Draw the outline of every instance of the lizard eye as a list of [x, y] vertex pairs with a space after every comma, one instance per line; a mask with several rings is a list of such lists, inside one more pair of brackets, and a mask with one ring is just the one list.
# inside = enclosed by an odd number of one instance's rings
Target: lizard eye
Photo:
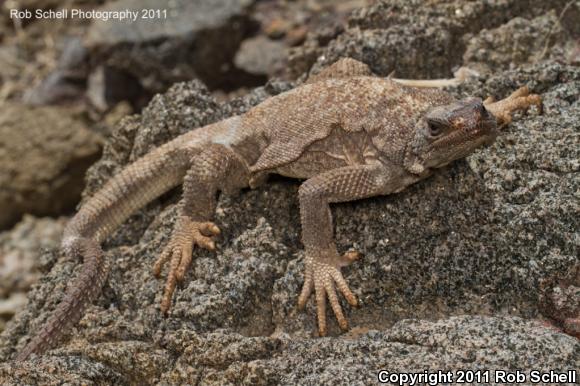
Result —
[[434, 120], [428, 120], [428, 131], [430, 136], [433, 137], [439, 136], [443, 132], [445, 128], [445, 124], [442, 122]]

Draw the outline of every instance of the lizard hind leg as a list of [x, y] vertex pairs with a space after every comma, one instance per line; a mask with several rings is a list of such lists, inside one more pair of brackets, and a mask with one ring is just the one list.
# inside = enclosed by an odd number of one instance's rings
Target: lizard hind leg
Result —
[[179, 204], [179, 213], [169, 242], [154, 264], [153, 273], [156, 277], [160, 276], [163, 266], [169, 261], [169, 270], [166, 281], [160, 307], [163, 314], [168, 314], [177, 283], [183, 280], [186, 272], [191, 265], [194, 246], [212, 251], [216, 250], [214, 238], [220, 234], [220, 230], [213, 222], [209, 221], [215, 212], [217, 192], [232, 192], [249, 184], [250, 174], [244, 160], [231, 149], [221, 144], [211, 144], [190, 159], [190, 168], [185, 175], [183, 185], [183, 197]]

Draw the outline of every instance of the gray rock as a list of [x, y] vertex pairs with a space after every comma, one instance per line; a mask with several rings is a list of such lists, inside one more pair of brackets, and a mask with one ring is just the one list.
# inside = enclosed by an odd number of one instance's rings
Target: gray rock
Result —
[[499, 27], [491, 30], [484, 29], [475, 37], [468, 40], [466, 49], [463, 58], [464, 64], [472, 68], [476, 67], [480, 71], [492, 72], [501, 69], [513, 68], [525, 63], [536, 62], [549, 57], [554, 57], [558, 55], [557, 51], [561, 51], [561, 47], [553, 48], [555, 41], [563, 42], [564, 31], [556, 13], [553, 11], [531, 20], [518, 17]]
[[286, 45], [281, 41], [272, 40], [265, 36], [258, 36], [243, 41], [234, 59], [234, 64], [239, 68], [249, 73], [257, 75], [273, 75], [279, 72], [283, 65], [286, 57]]
[[70, 103], [76, 101], [83, 100], [86, 87], [86, 79], [89, 73], [88, 62], [88, 52], [82, 44], [81, 38], [74, 38], [64, 39], [62, 51], [55, 70], [50, 73], [39, 84], [32, 88], [25, 90], [23, 97], [23, 101], [32, 105], [36, 105], [57, 104], [66, 102]]
[[58, 351], [56, 355], [23, 364], [14, 364], [12, 368], [0, 364], [0, 379], [6, 382], [19, 382], [52, 385], [65, 383], [120, 384], [189, 384], [211, 385], [215, 384], [256, 385], [376, 385], [379, 370], [386, 370], [392, 373], [424, 372], [427, 368], [432, 372], [452, 372], [456, 380], [460, 370], [472, 369], [487, 372], [492, 384], [497, 370], [529, 373], [529, 369], [564, 372], [579, 367], [580, 345], [576, 339], [550, 330], [533, 322], [513, 317], [461, 316], [438, 321], [405, 320], [398, 323], [387, 331], [362, 331], [341, 338], [297, 339], [286, 335], [249, 337], [223, 329], [203, 334], [184, 328], [168, 332], [154, 344], [140, 341], [137, 337], [122, 343], [106, 341], [96, 342], [83, 350], [81, 341]]
[[53, 108], [35, 108], [22, 105], [6, 103], [0, 109], [0, 229], [12, 225], [25, 213], [40, 215], [57, 215], [74, 208], [78, 202], [83, 186], [84, 175], [89, 166], [99, 157], [101, 149], [101, 139], [95, 134], [88, 130], [82, 122], [73, 116], [69, 110]]
[[[248, 7], [252, 4], [252, 0], [198, 0], [192, 1], [178, 0], [167, 3], [161, 8], [156, 0], [141, 1], [131, 0], [122, 0], [115, 2], [108, 2], [96, 11], [107, 11], [130, 10], [139, 12], [139, 18], [134, 22], [114, 20], [96, 20], [91, 24], [84, 42], [89, 52], [91, 68], [102, 66], [110, 67], [110, 70], [123, 73], [134, 78], [144, 90], [150, 93], [162, 92], [175, 82], [198, 78], [212, 88], [229, 81], [233, 58], [249, 26], [250, 21], [247, 12]], [[109, 92], [119, 91], [132, 82], [110, 81], [101, 86]], [[151, 20], [143, 18], [141, 12], [146, 9], [154, 9], [167, 10], [166, 14], [155, 15]]]
[[83, 100], [85, 91], [85, 87], [84, 82], [77, 83], [69, 78], [61, 71], [57, 70], [47, 75], [37, 86], [25, 91], [22, 100], [26, 103], [35, 106], [39, 106], [51, 104], [57, 104], [72, 103]]
[[[292, 50], [289, 56], [290, 73], [298, 76], [311, 67], [314, 72], [344, 56], [348, 56], [369, 64], [375, 73], [386, 76], [394, 72], [398, 78], [433, 78], [450, 77], [453, 67], [461, 66], [469, 35], [478, 33], [482, 29], [495, 29], [517, 16], [531, 18], [542, 15], [553, 8], [559, 12], [569, 3], [565, 0], [536, 0], [524, 1], [518, 0], [496, 1], [477, 0], [468, 2], [457, 0], [433, 2], [426, 5], [420, 0], [403, 0], [387, 1], [383, 0], [354, 12], [350, 17], [348, 28], [332, 39], [319, 39], [314, 33], [303, 46]], [[572, 5], [561, 22], [571, 34], [577, 34], [577, 24], [573, 20], [578, 17], [580, 11], [577, 5]]]
[[37, 257], [41, 249], [56, 249], [60, 244], [60, 240], [65, 222], [65, 218], [54, 219], [50, 218], [36, 218], [25, 214], [23, 219], [11, 230], [0, 232], [0, 330], [1, 332], [6, 321], [23, 308], [26, 303], [26, 294], [30, 288], [44, 272], [43, 261]]
[[[151, 267], [171, 234], [179, 192], [171, 192], [135, 215], [106, 243], [106, 254], [113, 267], [103, 295], [88, 311], [68, 340], [46, 355], [21, 365], [9, 361], [25, 336], [39, 327], [60, 299], [78, 264], [47, 251], [41, 257], [52, 269], [41, 285], [31, 292], [28, 307], [8, 324], [0, 341], [0, 382], [50, 383], [179, 384], [375, 384], [378, 370], [405, 371], [475, 369], [522, 370], [567, 370], [580, 368], [580, 341], [558, 329], [557, 315], [576, 316], [579, 283], [558, 291], [560, 281], [579, 271], [578, 234], [580, 218], [578, 147], [580, 71], [577, 67], [548, 60], [482, 75], [451, 91], [458, 96], [503, 97], [524, 83], [544, 97], [544, 112], [521, 113], [492, 146], [482, 149], [399, 194], [335, 206], [336, 240], [341, 251], [353, 246], [366, 256], [343, 273], [361, 302], [360, 308], [344, 307], [353, 330], [341, 336], [334, 320], [330, 319], [330, 338], [315, 338], [315, 306], [310, 302], [305, 312], [296, 311], [296, 299], [302, 283], [303, 266], [297, 196], [299, 182], [275, 178], [267, 186], [220, 199], [215, 219], [223, 231], [217, 254], [197, 250], [192, 267], [175, 296], [169, 317], [161, 317], [159, 307], [164, 282], [151, 276]], [[224, 104], [217, 103], [197, 81], [174, 85], [166, 94], [155, 97], [143, 114], [123, 119], [104, 151], [103, 158], [89, 171], [86, 195], [90, 195], [118, 169], [155, 146], [183, 132], [244, 111], [264, 99], [293, 86], [275, 81], [243, 98]], [[372, 5], [353, 19], [362, 35], [378, 25], [413, 20], [464, 26], [452, 40], [458, 42], [483, 28], [496, 28], [517, 15], [528, 17], [537, 11], [516, 1], [466, 2], [459, 14], [449, 8], [402, 6], [391, 13]], [[424, 49], [416, 74], [431, 74], [426, 66], [438, 63], [430, 46], [412, 45], [409, 50]], [[387, 70], [381, 44], [363, 49], [373, 68]], [[329, 44], [339, 40], [356, 50], [357, 35], [352, 27]], [[414, 38], [401, 29], [401, 41], [426, 42], [424, 33]], [[402, 52], [402, 62], [411, 64], [417, 58]], [[444, 29], [435, 26], [431, 33], [445, 38]], [[462, 62], [462, 49], [452, 59]], [[382, 36], [397, 36], [390, 28]], [[548, 8], [557, 2], [544, 2]]]
[[[24, 100], [35, 105], [63, 103], [82, 100], [86, 91], [87, 100], [98, 112], [105, 112], [124, 99], [130, 102], [141, 109], [155, 93], [163, 92], [174, 83], [194, 79], [200, 79], [211, 88], [224, 88], [228, 90], [237, 87], [263, 83], [263, 79], [258, 83], [256, 78], [235, 68], [233, 62], [234, 56], [252, 25], [250, 10], [253, 0], [179, 0], [163, 3], [153, 0], [120, 0], [103, 4], [99, 6], [83, 8], [85, 12], [96, 12], [90, 24], [81, 38], [67, 38], [57, 41], [62, 47], [57, 67], [35, 87], [27, 91]], [[138, 16], [135, 21], [106, 18], [107, 12], [136, 12]]]

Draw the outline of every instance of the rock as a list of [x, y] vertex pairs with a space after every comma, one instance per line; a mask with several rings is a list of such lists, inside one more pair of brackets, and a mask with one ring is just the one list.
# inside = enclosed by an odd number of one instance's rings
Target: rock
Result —
[[[377, 74], [386, 76], [394, 72], [398, 78], [443, 78], [450, 77], [452, 69], [462, 64], [462, 56], [466, 48], [465, 38], [484, 29], [492, 29], [500, 26], [517, 16], [531, 18], [544, 14], [547, 10], [556, 9], [559, 13], [569, 1], [559, 0], [525, 2], [514, 0], [489, 2], [484, 0], [465, 2], [460, 0], [435, 2], [426, 7], [422, 1], [395, 0], [397, 1], [381, 1], [352, 13], [346, 30], [329, 41], [317, 41], [316, 36], [309, 37], [303, 46], [293, 49], [289, 56], [289, 72], [297, 77], [310, 67], [315, 72], [344, 56], [348, 56], [369, 64]], [[571, 22], [578, 14], [577, 6], [572, 5], [561, 22], [574, 34], [577, 23]]]
[[92, 108], [99, 112], [106, 112], [118, 104], [123, 102], [130, 101], [134, 104], [139, 105], [138, 101], [146, 94], [137, 80], [126, 73], [107, 66], [99, 66], [91, 72], [88, 78], [87, 85], [86, 96]]
[[551, 49], [556, 41], [563, 41], [564, 32], [556, 13], [553, 11], [531, 20], [517, 17], [507, 23], [493, 30], [482, 30], [476, 37], [469, 39], [463, 58], [464, 64], [470, 67], [477, 66], [478, 71], [496, 71], [500, 69], [509, 69], [525, 63], [536, 62], [548, 57], [553, 57], [557, 54]]
[[[143, 108], [155, 93], [163, 92], [175, 82], [199, 78], [212, 89], [223, 88], [227, 90], [264, 83], [265, 79], [257, 79], [235, 68], [233, 64], [233, 58], [242, 41], [253, 26], [249, 13], [254, 0], [175, 0], [160, 8], [157, 1], [121, 0], [87, 7], [82, 10], [101, 16], [92, 18], [90, 25], [74, 35], [83, 35], [82, 39], [58, 39], [60, 55], [57, 66], [35, 87], [26, 92], [23, 100], [34, 105], [67, 103], [80, 100], [87, 102], [100, 113], [104, 113], [121, 101], [128, 101], [137, 109]], [[102, 16], [114, 11], [127, 11], [136, 12], [138, 16], [135, 21], [121, 20]], [[152, 13], [143, 13], [149, 9]], [[85, 91], [87, 99], [83, 100]]]
[[62, 72], [57, 70], [52, 72], [35, 87], [25, 91], [23, 97], [24, 102], [31, 105], [36, 106], [51, 104], [72, 103], [78, 101], [83, 100], [86, 85], [72, 81]]
[[8, 296], [8, 298], [0, 298], [0, 332], [4, 330], [4, 327], [6, 319], [9, 319], [18, 312], [23, 309], [27, 302], [27, 297], [26, 293], [19, 292], [17, 293], [13, 293]]
[[[180, 192], [170, 192], [129, 219], [104, 245], [112, 270], [102, 296], [89, 309], [70, 338], [44, 356], [19, 365], [9, 360], [61, 299], [68, 282], [78, 268], [78, 263], [46, 251], [41, 257], [53, 266], [42, 285], [30, 292], [28, 306], [7, 325], [0, 341], [0, 382], [186, 384], [373, 384], [380, 368], [391, 371], [421, 371], [425, 369], [570, 370], [580, 367], [580, 342], [552, 325], [555, 314], [573, 319], [579, 303], [576, 282], [562, 284], [579, 263], [577, 232], [580, 226], [578, 142], [580, 99], [580, 69], [551, 59], [483, 74], [450, 91], [457, 96], [503, 97], [524, 84], [543, 95], [545, 111], [519, 114], [490, 147], [484, 148], [398, 194], [334, 206], [337, 245], [342, 252], [353, 246], [365, 255], [363, 260], [345, 269], [344, 274], [361, 303], [360, 308], [343, 307], [353, 330], [343, 335], [329, 313], [329, 338], [316, 338], [316, 314], [311, 300], [303, 313], [296, 310], [296, 300], [302, 284], [303, 261], [297, 195], [299, 182], [276, 178], [263, 187], [220, 198], [215, 220], [223, 231], [218, 253], [196, 250], [193, 265], [175, 296], [171, 312], [164, 318], [158, 309], [165, 281], [153, 277], [150, 269], [170, 236]], [[482, 28], [495, 29], [518, 15], [532, 20], [543, 8], [561, 4], [549, 0], [535, 10], [516, 1], [475, 2], [436, 2], [432, 8], [397, 2], [368, 7], [350, 19], [354, 25], [330, 40], [317, 67], [341, 54], [340, 46], [362, 53], [372, 67], [385, 72], [395, 58], [384, 58], [385, 37], [400, 39], [392, 43], [401, 50], [405, 41], [412, 42], [408, 52], [400, 51], [402, 63], [419, 65], [408, 72], [419, 75], [438, 74], [463, 58], [463, 49], [438, 59], [428, 35], [459, 45], [468, 34], [479, 34]], [[87, 197], [123, 165], [182, 132], [245, 111], [262, 100], [294, 85], [274, 81], [242, 98], [223, 104], [217, 103], [198, 82], [176, 84], [166, 94], [155, 97], [142, 114], [123, 119], [105, 149], [103, 157], [88, 173]], [[402, 22], [416, 20], [432, 26], [428, 31]], [[364, 34], [382, 39], [361, 41]]]
[[66, 219], [36, 218], [26, 215], [13, 229], [0, 233], [0, 331], [4, 329], [1, 325], [24, 307], [26, 303], [26, 293], [37, 280], [40, 275], [45, 273], [43, 269], [43, 262], [39, 257], [41, 250], [55, 250], [60, 244], [60, 240]]
[[[197, 0], [193, 1], [179, 0], [169, 3], [163, 8], [154, 0], [141, 1], [131, 0], [122, 0], [113, 3], [108, 2], [96, 11], [130, 10], [139, 12], [139, 18], [134, 22], [115, 20], [95, 20], [88, 30], [84, 43], [88, 50], [92, 68], [104, 66], [133, 79], [145, 90], [151, 94], [164, 91], [175, 82], [197, 78], [201, 80], [212, 89], [236, 80], [232, 77], [232, 60], [249, 26], [248, 7], [252, 4], [252, 0]], [[99, 86], [106, 89], [107, 94], [121, 91], [127, 83], [112, 80]], [[155, 14], [152, 19], [143, 18], [141, 13], [144, 9], [166, 9], [167, 13]]]
[[72, 116], [70, 111], [65, 109], [35, 108], [6, 102], [0, 109], [0, 229], [12, 225], [25, 213], [40, 215], [58, 215], [75, 207], [82, 191], [84, 174], [88, 168], [100, 155], [101, 141], [99, 137], [85, 128], [84, 124]]
[[0, 296], [4, 297], [13, 292], [18, 291], [25, 292], [35, 282], [42, 267], [38, 256], [41, 250], [55, 249], [59, 247], [62, 233], [66, 221], [64, 217], [56, 219], [48, 218], [36, 218], [26, 214], [21, 221], [11, 230], [0, 233], [0, 284]]
[[[134, 216], [109, 240], [106, 254], [113, 266], [104, 294], [88, 311], [70, 340], [38, 361], [34, 368], [22, 364], [18, 375], [44, 379], [100, 379], [107, 377], [140, 383], [162, 382], [182, 383], [200, 379], [209, 384], [219, 380], [294, 383], [309, 383], [316, 368], [323, 384], [338, 376], [350, 384], [377, 376], [367, 369], [454, 368], [501, 368], [531, 370], [538, 363], [563, 370], [577, 367], [579, 343], [576, 339], [533, 320], [541, 317], [538, 302], [543, 278], [563, 276], [578, 259], [571, 229], [578, 229], [578, 204], [568, 198], [577, 187], [578, 155], [570, 136], [577, 128], [579, 70], [569, 66], [542, 64], [469, 82], [456, 91], [503, 96], [517, 83], [528, 81], [544, 94], [546, 110], [542, 117], [532, 112], [517, 119], [491, 148], [484, 149], [399, 194], [336, 206], [334, 211], [338, 246], [342, 251], [353, 245], [365, 254], [364, 260], [344, 271], [363, 306], [356, 309], [345, 307], [354, 331], [342, 338], [334, 321], [330, 323], [331, 338], [313, 338], [316, 323], [314, 307], [310, 302], [305, 313], [296, 312], [295, 301], [302, 282], [303, 254], [299, 239], [297, 181], [276, 180], [264, 187], [221, 199], [215, 218], [224, 235], [217, 254], [199, 251], [183, 286], [178, 290], [169, 318], [162, 318], [158, 309], [164, 281], [151, 276], [151, 267], [171, 233], [178, 194], [172, 194]], [[155, 98], [142, 115], [123, 120], [101, 161], [89, 171], [89, 193], [123, 164], [185, 130], [244, 111], [267, 96], [287, 89], [287, 84], [272, 84], [230, 104], [218, 105], [197, 82], [175, 85], [166, 95]], [[29, 306], [10, 323], [0, 339], [0, 358], [9, 359], [25, 331], [34, 331], [61, 297], [77, 263], [45, 254], [43, 258], [55, 264], [43, 285], [32, 292]], [[0, 379], [10, 381], [17, 371], [13, 364], [0, 365]], [[136, 365], [120, 362], [116, 358], [139, 358]], [[46, 366], [60, 369], [48, 376]], [[519, 361], [532, 355], [534, 362]], [[168, 363], [169, 354], [178, 359]]]
[[580, 339], [580, 264], [576, 264], [568, 273], [565, 277], [554, 276], [540, 284], [547, 290], [542, 291], [539, 301], [541, 310], [543, 314], [557, 322], [558, 327], [562, 328], [565, 332]]
[[[484, 371], [493, 383], [496, 370], [517, 371], [528, 374], [530, 369], [564, 372], [578, 367], [578, 341], [574, 338], [557, 333], [532, 322], [515, 317], [479, 317], [460, 316], [434, 322], [414, 320], [401, 321], [387, 331], [363, 331], [352, 337], [315, 339], [295, 339], [285, 334], [271, 337], [249, 337], [223, 330], [202, 334], [184, 328], [167, 334], [154, 345], [136, 340], [121, 345], [113, 342], [95, 343], [79, 357], [82, 341], [60, 351], [59, 355], [19, 364], [13, 364], [11, 369], [0, 364], [0, 379], [6, 382], [17, 382], [51, 384], [68, 383], [123, 384], [127, 383], [152, 384], [157, 380], [163, 384], [189, 384], [196, 380], [203, 385], [217, 384], [288, 385], [318, 384], [323, 385], [348, 384], [376, 384], [379, 370], [386, 370], [391, 373], [422, 372], [428, 367], [431, 373], [451, 371], [457, 380], [458, 370], [472, 369]], [[175, 360], [168, 360], [175, 351], [184, 353]]]
[[234, 63], [238, 68], [255, 75], [272, 75], [278, 73], [283, 66], [286, 56], [286, 46], [283, 42], [271, 40], [264, 36], [257, 36], [256, 38], [245, 39], [235, 57]]
[[297, 27], [290, 30], [288, 32], [286, 35], [286, 39], [285, 40], [289, 46], [297, 46], [303, 43], [306, 39], [306, 38], [308, 31], [307, 27], [303, 26], [299, 27]]
[[68, 103], [83, 100], [86, 87], [86, 79], [89, 73], [88, 54], [79, 37], [74, 38], [64, 39], [63, 48], [55, 70], [49, 73], [47, 77], [41, 81], [38, 85], [25, 91], [23, 98], [24, 102], [34, 105], [39, 105]]
[[344, 27], [338, 23], [331, 23], [322, 26], [308, 35], [304, 43], [298, 48], [289, 50], [288, 55], [288, 61], [289, 65], [288, 70], [289, 75], [294, 78], [298, 78], [308, 73], [315, 62], [321, 51], [320, 46], [326, 46], [331, 41], [344, 32]]
[[289, 21], [282, 18], [275, 18], [267, 22], [263, 27], [264, 32], [269, 38], [274, 39], [279, 39], [285, 36], [287, 32], [291, 29], [292, 23]]
[[19, 58], [18, 53], [18, 48], [13, 45], [4, 44], [0, 46], [0, 78], [5, 85], [5, 87], [9, 89], [3, 92], [8, 95], [2, 95], [3, 100], [10, 95], [10, 87], [18, 77], [22, 68], [23, 61]]

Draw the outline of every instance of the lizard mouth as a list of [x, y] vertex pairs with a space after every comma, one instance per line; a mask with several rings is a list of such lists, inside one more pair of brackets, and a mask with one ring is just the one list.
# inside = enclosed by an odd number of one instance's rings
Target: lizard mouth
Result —
[[477, 139], [481, 136], [483, 144], [488, 145], [493, 143], [498, 133], [498, 129], [497, 122], [494, 116], [482, 105], [480, 112], [479, 121], [472, 130], [468, 131], [468, 136], [473, 139]]
[[495, 119], [490, 118], [482, 121], [470, 129], [463, 129], [450, 133], [449, 135], [438, 140], [433, 143], [433, 148], [443, 148], [448, 147], [455, 143], [456, 144], [472, 142], [475, 146], [488, 145], [493, 143], [498, 134], [497, 125]]

